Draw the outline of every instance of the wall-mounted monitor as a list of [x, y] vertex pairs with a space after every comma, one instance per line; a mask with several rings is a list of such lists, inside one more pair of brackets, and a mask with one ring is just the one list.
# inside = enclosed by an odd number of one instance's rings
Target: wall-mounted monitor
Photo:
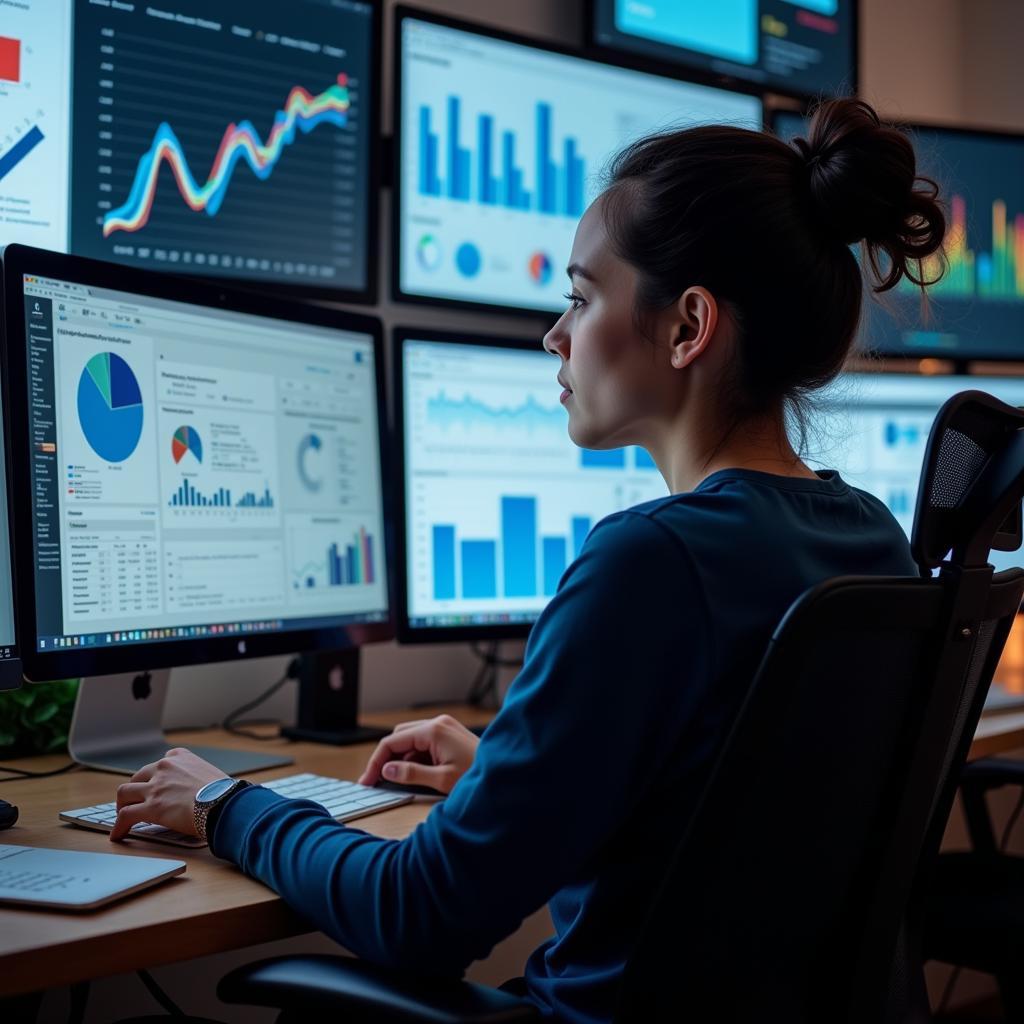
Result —
[[762, 89], [796, 95], [851, 94], [856, 90], [857, 52], [857, 0], [631, 0], [591, 0], [591, 42], [603, 49], [622, 51], [719, 77], [753, 83]]
[[19, 243], [142, 267], [261, 284], [316, 297], [371, 302], [375, 295], [376, 179], [379, 97], [379, 14], [376, 4], [359, 0], [295, 0], [290, 4], [181, 0], [167, 4], [37, 1], [5, 5], [0, 32], [0, 244]]
[[758, 97], [646, 73], [400, 8], [396, 19], [396, 185], [394, 271], [396, 298], [559, 313], [565, 306], [565, 271], [577, 222], [601, 186], [601, 173], [611, 157], [627, 143], [654, 131], [717, 121], [760, 128], [763, 110]]
[[600, 451], [580, 449], [569, 439], [567, 411], [559, 404], [558, 361], [532, 341], [400, 328], [395, 331], [394, 363], [398, 502], [398, 624], [400, 640], [498, 639], [525, 635], [555, 592], [565, 570], [578, 555], [593, 525], [609, 514], [669, 494], [664, 480], [647, 452], [637, 447]]
[[[922, 307], [920, 289], [905, 280], [879, 302], [866, 301], [861, 337], [861, 347], [885, 354], [946, 357], [955, 360], [1024, 359], [1024, 135], [921, 125], [907, 127], [916, 152], [918, 172], [937, 181], [948, 218], [947, 240], [948, 270], [943, 279], [928, 289], [929, 301]], [[773, 117], [773, 129], [786, 140], [806, 135], [807, 121], [797, 113], [777, 112]], [[925, 268], [930, 277], [937, 271], [934, 259]]]

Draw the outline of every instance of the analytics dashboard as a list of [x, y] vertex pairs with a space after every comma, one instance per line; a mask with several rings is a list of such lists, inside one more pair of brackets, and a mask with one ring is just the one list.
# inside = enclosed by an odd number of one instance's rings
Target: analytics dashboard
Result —
[[135, 642], [387, 620], [388, 611], [374, 347], [371, 336], [28, 276], [24, 278], [36, 581], [37, 645], [41, 648]]

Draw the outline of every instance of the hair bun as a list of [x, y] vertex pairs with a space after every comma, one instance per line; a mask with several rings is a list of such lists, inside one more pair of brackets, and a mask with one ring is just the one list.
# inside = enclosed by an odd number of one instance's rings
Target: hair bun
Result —
[[933, 180], [917, 175], [914, 149], [904, 131], [882, 124], [874, 110], [861, 99], [841, 98], [821, 103], [812, 115], [808, 139], [793, 140], [801, 156], [814, 216], [823, 230], [846, 246], [864, 241], [876, 292], [888, 290], [905, 277], [919, 285], [934, 282], [925, 280], [921, 261], [941, 250], [947, 219], [937, 200], [939, 189]]

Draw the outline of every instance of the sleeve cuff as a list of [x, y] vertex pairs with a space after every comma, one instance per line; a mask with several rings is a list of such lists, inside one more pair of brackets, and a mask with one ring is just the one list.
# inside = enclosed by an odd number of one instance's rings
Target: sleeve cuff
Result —
[[208, 846], [215, 856], [238, 863], [243, 849], [249, 825], [265, 811], [279, 804], [294, 803], [288, 798], [258, 785], [254, 785], [240, 789], [231, 795], [222, 806], [215, 822], [213, 833], [208, 835]]

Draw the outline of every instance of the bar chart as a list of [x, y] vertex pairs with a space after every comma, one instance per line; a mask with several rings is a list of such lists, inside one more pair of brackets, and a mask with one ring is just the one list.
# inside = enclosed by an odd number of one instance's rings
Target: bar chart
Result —
[[[327, 587], [336, 587], [372, 584], [376, 582], [377, 576], [374, 552], [375, 539], [364, 527], [360, 527], [348, 541], [333, 540], [327, 546], [320, 557], [303, 563], [292, 570], [292, 587], [298, 590], [310, 590]], [[293, 546], [298, 543], [293, 536]]]
[[[585, 165], [575, 137], [567, 136], [561, 141], [562, 163], [557, 163], [553, 158], [557, 148], [552, 129], [553, 111], [550, 103], [540, 102], [535, 105], [535, 134], [532, 147], [536, 157], [533, 191], [524, 187], [524, 172], [519, 160], [524, 148], [514, 130], [501, 130], [499, 134], [493, 113], [481, 113], [476, 116], [475, 151], [461, 144], [462, 98], [452, 95], [447, 98], [443, 138], [433, 130], [433, 114], [428, 104], [419, 107], [419, 192], [425, 196], [445, 196], [452, 199], [577, 218], [583, 214]], [[445, 155], [445, 177], [441, 176], [439, 169], [441, 153]]]
[[259, 495], [253, 491], [246, 491], [235, 499], [230, 488], [220, 487], [213, 491], [205, 492], [197, 488], [186, 478], [172, 495], [168, 504], [172, 507], [181, 508], [194, 508], [207, 507], [211, 508], [274, 509], [275, 503], [268, 484]]
[[436, 600], [551, 597], [556, 591], [560, 580], [571, 560], [577, 557], [592, 526], [591, 517], [584, 514], [571, 516], [566, 535], [543, 535], [539, 532], [537, 511], [538, 497], [532, 496], [501, 496], [500, 501], [501, 536], [489, 538], [463, 538], [454, 523], [439, 523], [432, 526], [433, 595]]

